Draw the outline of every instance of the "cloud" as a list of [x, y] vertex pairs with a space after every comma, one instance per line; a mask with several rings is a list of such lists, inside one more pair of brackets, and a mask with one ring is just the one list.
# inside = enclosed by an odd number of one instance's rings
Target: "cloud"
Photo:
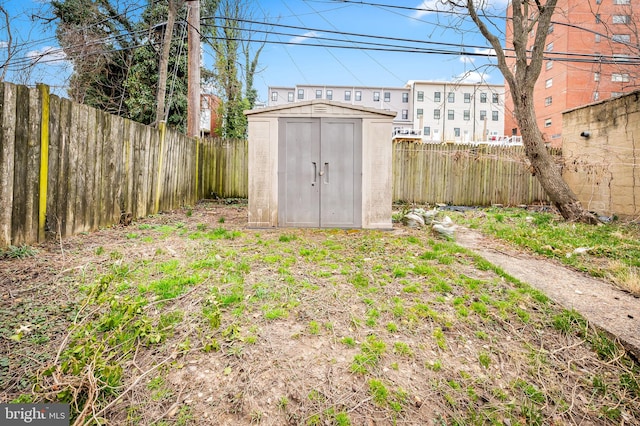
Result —
[[66, 60], [66, 55], [61, 48], [50, 46], [44, 46], [39, 50], [35, 50], [27, 52], [26, 57], [30, 59], [33, 64], [40, 63], [47, 63], [51, 65], [60, 64]]
[[475, 58], [470, 56], [467, 56], [463, 54], [464, 55], [460, 56], [459, 61], [464, 64], [471, 64], [475, 62]]
[[[416, 11], [412, 14], [412, 18], [416, 19], [420, 19], [430, 14], [441, 12], [448, 12], [457, 9], [461, 9], [454, 6], [447, 0], [425, 0], [415, 7]], [[510, 0], [474, 0], [475, 7], [479, 10], [490, 10], [488, 9], [503, 10], [507, 6]]]
[[484, 55], [482, 56], [492, 57], [496, 55], [495, 50], [491, 48], [481, 49], [476, 48], [475, 50], [474, 48], [474, 53], [478, 55]]
[[452, 6], [444, 4], [442, 0], [425, 0], [420, 3], [416, 8], [417, 10], [411, 16], [416, 19], [420, 19], [432, 13], [436, 13], [439, 11], [451, 10]]
[[475, 71], [469, 71], [458, 75], [455, 79], [455, 81], [461, 83], [470, 83], [474, 84], [481, 83], [486, 83], [490, 79], [490, 75], [482, 73]]
[[5, 48], [8, 46], [8, 42], [6, 41], [0, 41], [0, 48], [4, 49]]
[[300, 44], [304, 43], [308, 39], [316, 37], [318, 34], [314, 31], [310, 31], [300, 36], [292, 38], [289, 42], [295, 44]]

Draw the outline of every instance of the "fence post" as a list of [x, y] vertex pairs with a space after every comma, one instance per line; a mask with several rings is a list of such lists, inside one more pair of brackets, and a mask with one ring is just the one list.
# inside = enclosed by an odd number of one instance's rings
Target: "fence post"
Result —
[[196, 146], [195, 167], [195, 202], [196, 204], [199, 200], [199, 191], [198, 193], [199, 187], [199, 158], [200, 138], [196, 136], [195, 140]]
[[49, 152], [49, 130], [50, 104], [49, 87], [41, 83], [37, 85], [41, 98], [41, 124], [40, 128], [41, 132], [40, 137], [40, 164], [39, 187], [39, 213], [38, 236], [38, 241], [44, 241], [46, 236], [45, 233], [47, 209], [48, 170]]
[[166, 122], [162, 120], [159, 124], [160, 136], [160, 147], [158, 163], [158, 170], [156, 190], [153, 214], [160, 212], [160, 204], [161, 192], [162, 184], [161, 186], [162, 178], [163, 156], [166, 133]]

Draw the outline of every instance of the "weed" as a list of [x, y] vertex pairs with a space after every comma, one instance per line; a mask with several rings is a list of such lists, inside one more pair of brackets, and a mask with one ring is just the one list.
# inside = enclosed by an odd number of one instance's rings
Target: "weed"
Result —
[[296, 235], [292, 234], [281, 234], [279, 237], [279, 241], [282, 242], [290, 242], [296, 240]]
[[352, 424], [348, 415], [348, 413], [343, 411], [343, 412], [336, 413], [334, 419], [337, 426], [351, 426], [351, 423]]
[[361, 344], [361, 354], [356, 354], [350, 368], [352, 372], [357, 373], [366, 374], [368, 371], [368, 367], [372, 367], [377, 365], [382, 355], [386, 349], [386, 344], [374, 335], [368, 335], [366, 341]]
[[441, 371], [442, 367], [442, 362], [443, 361], [435, 359], [437, 360], [427, 361], [425, 363], [425, 367], [435, 372]]
[[266, 309], [264, 315], [266, 319], [271, 320], [275, 320], [284, 318], [288, 317], [288, 313], [284, 308], [278, 307], [274, 307], [276, 308], [270, 308]]
[[481, 366], [485, 368], [485, 369], [488, 368], [491, 362], [491, 359], [489, 354], [485, 352], [481, 352], [480, 354], [479, 352], [478, 359], [479, 361]]
[[351, 337], [344, 337], [339, 341], [343, 344], [350, 347], [355, 347], [356, 343], [355, 339]]
[[437, 344], [440, 349], [445, 350], [447, 348], [445, 336], [443, 330], [439, 327], [437, 327], [433, 329], [432, 335], [435, 339]]
[[386, 328], [389, 332], [394, 333], [398, 331], [398, 326], [393, 322], [389, 322], [388, 324], [387, 322]]
[[22, 259], [36, 256], [39, 252], [38, 250], [27, 245], [22, 245], [18, 246], [10, 245], [9, 247], [0, 253], [0, 257], [4, 257], [12, 259]]
[[287, 397], [285, 396], [283, 396], [279, 398], [278, 403], [278, 408], [282, 410], [282, 411], [286, 411], [289, 401]]
[[320, 325], [318, 322], [314, 321], [310, 321], [309, 326], [309, 332], [313, 335], [318, 335], [320, 331]]
[[413, 352], [409, 345], [407, 343], [401, 342], [395, 342], [394, 345], [394, 350], [393, 350], [397, 355], [409, 357], [413, 356]]
[[369, 285], [369, 279], [363, 274], [359, 272], [350, 277], [349, 282], [354, 285], [357, 289], [364, 289], [368, 287]]

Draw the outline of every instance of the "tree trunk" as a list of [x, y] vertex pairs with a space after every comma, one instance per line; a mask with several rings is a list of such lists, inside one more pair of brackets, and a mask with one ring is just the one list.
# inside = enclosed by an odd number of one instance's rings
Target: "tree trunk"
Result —
[[165, 105], [166, 87], [168, 71], [168, 65], [174, 25], [177, 12], [175, 0], [168, 0], [168, 17], [164, 35], [161, 56], [159, 62], [159, 77], [156, 101], [156, 105], [155, 126], [158, 127], [161, 121], [165, 120]]
[[514, 98], [517, 119], [519, 125], [526, 154], [531, 164], [532, 172], [537, 178], [554, 205], [565, 220], [593, 224], [600, 223], [596, 216], [584, 210], [576, 196], [562, 177], [560, 165], [556, 164], [553, 158], [549, 153], [544, 143], [542, 135], [536, 123], [535, 112], [531, 96], [521, 93], [518, 99]]

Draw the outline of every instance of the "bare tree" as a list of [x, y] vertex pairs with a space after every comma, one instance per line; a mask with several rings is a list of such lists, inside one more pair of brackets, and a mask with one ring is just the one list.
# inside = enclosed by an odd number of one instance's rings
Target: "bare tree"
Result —
[[179, 6], [176, 0], [168, 0], [168, 16], [163, 38], [161, 55], [159, 61], [159, 72], [157, 93], [156, 100], [156, 104], [155, 125], [158, 126], [160, 122], [164, 120], [165, 114], [165, 107], [166, 89], [168, 69], [169, 59], [173, 33], [178, 7], [183, 5], [181, 1]]
[[[511, 10], [511, 18], [508, 22], [512, 30], [512, 46], [506, 46], [513, 51], [509, 53], [515, 57], [515, 66], [510, 68], [506, 54], [499, 37], [490, 30], [490, 26], [497, 28], [481, 7], [488, 2], [481, 0], [443, 0], [454, 8], [465, 9], [477, 27], [495, 51], [498, 67], [507, 82], [514, 105], [515, 115], [522, 137], [527, 157], [531, 164], [532, 173], [536, 176], [555, 206], [566, 220], [590, 223], [597, 223], [598, 219], [583, 208], [575, 194], [563, 179], [559, 168], [545, 146], [542, 133], [537, 123], [534, 105], [534, 87], [542, 69], [544, 48], [552, 17], [558, 0], [512, 0], [508, 6]], [[528, 42], [530, 34], [534, 34], [534, 45], [529, 49]]]
[[13, 45], [13, 39], [12, 35], [10, 18], [9, 14], [4, 7], [0, 5], [0, 12], [4, 18], [7, 37], [7, 41], [5, 42], [5, 46], [7, 53], [6, 59], [4, 61], [0, 66], [0, 69], [2, 69], [0, 76], [0, 82], [5, 80], [9, 65], [15, 53], [15, 49]]

